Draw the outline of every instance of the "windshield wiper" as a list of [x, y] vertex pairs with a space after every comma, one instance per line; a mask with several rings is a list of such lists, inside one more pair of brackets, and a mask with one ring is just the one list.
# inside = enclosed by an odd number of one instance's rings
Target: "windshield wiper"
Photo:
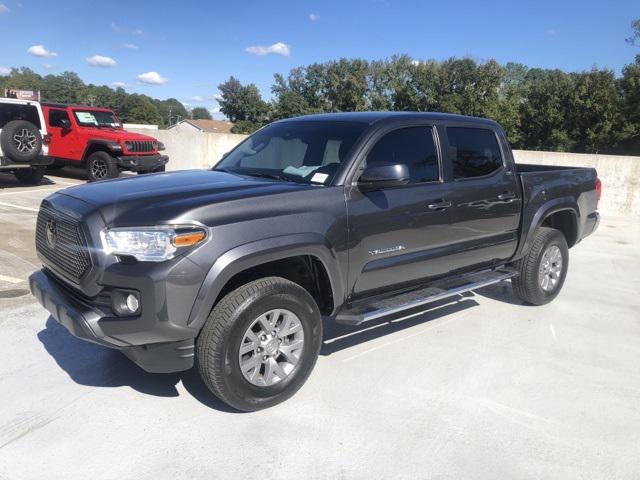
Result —
[[233, 172], [238, 174], [265, 178], [269, 178], [284, 181], [298, 183], [293, 180], [281, 174], [274, 173], [260, 172], [255, 172]]

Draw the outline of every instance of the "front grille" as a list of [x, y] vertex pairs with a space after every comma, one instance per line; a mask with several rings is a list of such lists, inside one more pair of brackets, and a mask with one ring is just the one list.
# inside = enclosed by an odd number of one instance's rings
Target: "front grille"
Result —
[[127, 150], [132, 153], [140, 153], [151, 152], [155, 151], [154, 141], [127, 141], [126, 144]]
[[43, 203], [38, 214], [36, 230], [36, 247], [38, 252], [56, 269], [75, 282], [79, 282], [91, 265], [87, 243], [78, 220], [69, 215], [54, 209], [48, 203]]

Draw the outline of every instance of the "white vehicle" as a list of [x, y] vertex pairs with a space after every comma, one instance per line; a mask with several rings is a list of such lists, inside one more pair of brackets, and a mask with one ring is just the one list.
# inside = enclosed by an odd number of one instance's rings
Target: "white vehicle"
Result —
[[49, 135], [47, 133], [43, 112], [39, 102], [6, 98], [0, 98], [0, 171], [11, 171], [21, 183], [30, 184], [39, 184], [44, 174], [46, 166], [51, 164], [53, 159], [48, 156]]

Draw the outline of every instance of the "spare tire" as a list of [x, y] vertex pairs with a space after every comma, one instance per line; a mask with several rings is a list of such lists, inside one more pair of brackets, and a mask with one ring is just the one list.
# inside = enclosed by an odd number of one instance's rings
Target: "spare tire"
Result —
[[29, 162], [33, 160], [40, 154], [42, 147], [42, 137], [39, 130], [33, 123], [22, 120], [15, 120], [5, 124], [0, 134], [0, 144], [3, 154], [15, 162]]

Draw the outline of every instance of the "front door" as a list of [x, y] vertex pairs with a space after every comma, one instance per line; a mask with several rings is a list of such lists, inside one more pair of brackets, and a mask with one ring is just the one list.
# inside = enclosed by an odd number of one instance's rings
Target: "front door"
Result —
[[356, 186], [346, 186], [349, 232], [349, 284], [353, 298], [369, 293], [396, 288], [400, 285], [447, 272], [448, 267], [442, 259], [450, 239], [450, 226], [446, 208], [437, 205], [445, 205], [446, 186], [442, 182], [441, 165], [437, 147], [437, 133], [431, 125], [415, 125], [389, 131], [380, 137], [365, 155], [366, 166], [381, 163], [401, 163], [407, 165], [412, 177], [407, 185], [370, 191], [362, 191]]
[[67, 129], [62, 128], [62, 120], [67, 120], [72, 126], [67, 110], [55, 108], [50, 108], [48, 111], [47, 125], [48, 123], [48, 132], [51, 137], [51, 141], [49, 147], [49, 155], [61, 159], [70, 159], [75, 160], [80, 158], [83, 152], [79, 152], [79, 142], [77, 140], [77, 133], [74, 127]]

